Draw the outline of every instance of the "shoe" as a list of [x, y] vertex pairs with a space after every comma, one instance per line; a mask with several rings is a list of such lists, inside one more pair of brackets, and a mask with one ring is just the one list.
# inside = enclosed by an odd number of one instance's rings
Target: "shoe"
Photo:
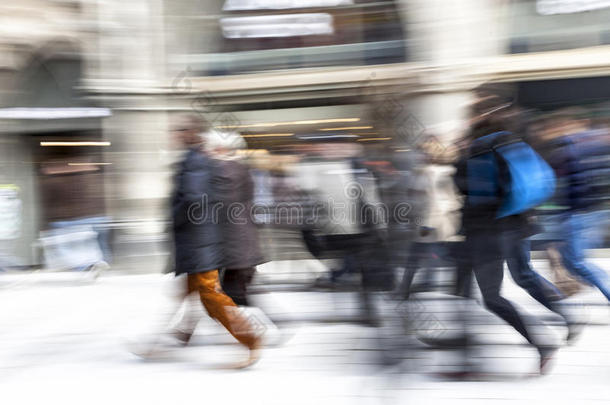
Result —
[[264, 346], [278, 346], [282, 341], [282, 334], [278, 328], [260, 308], [248, 306], [249, 307], [241, 307], [242, 311], [246, 314], [253, 326], [255, 335], [259, 338]]
[[582, 332], [584, 329], [585, 324], [583, 323], [570, 323], [567, 325], [568, 329], [568, 333], [566, 337], [566, 343], [569, 345], [573, 345], [580, 336]]
[[540, 347], [538, 348], [540, 356], [539, 371], [539, 375], [547, 375], [550, 370], [550, 365], [551, 361], [558, 350], [558, 347], [554, 346], [547, 346], [545, 347]]
[[158, 336], [153, 336], [146, 338], [141, 338], [137, 340], [131, 340], [126, 342], [126, 347], [129, 352], [138, 357], [144, 360], [153, 360], [163, 358], [168, 352], [167, 347], [159, 341], [162, 339]]
[[258, 362], [261, 356], [260, 341], [259, 341], [254, 347], [249, 349], [249, 355], [246, 366], [244, 367], [249, 367], [253, 365]]
[[581, 334], [585, 326], [588, 322], [588, 317], [584, 315], [584, 311], [581, 309], [575, 312], [574, 308], [570, 309], [569, 307], [564, 308], [559, 313], [565, 320], [568, 331], [566, 338], [566, 344], [571, 345], [576, 341]]
[[446, 380], [459, 381], [482, 381], [489, 380], [492, 375], [491, 374], [473, 371], [469, 371], [463, 370], [465, 371], [442, 372], [434, 373], [434, 375], [438, 377]]
[[177, 329], [172, 332], [171, 333], [172, 337], [174, 338], [184, 346], [185, 346], [189, 343], [191, 338], [192, 338], [193, 334], [192, 332], [187, 332]]
[[259, 337], [256, 341], [250, 349], [249, 347], [249, 352], [248, 359], [245, 361], [237, 364], [231, 368], [238, 369], [244, 369], [249, 367], [253, 365], [258, 362], [261, 356], [261, 340]]
[[314, 283], [313, 287], [315, 288], [328, 289], [332, 289], [336, 287], [336, 285], [335, 281], [330, 278], [329, 276], [324, 275], [319, 277], [314, 281]]
[[176, 329], [177, 330], [168, 331], [157, 335], [153, 335], [146, 337], [142, 337], [137, 340], [133, 340], [126, 342], [127, 348], [130, 352], [138, 357], [145, 359], [152, 359], [168, 355], [171, 351], [182, 348], [188, 344], [193, 334]]
[[463, 348], [468, 346], [470, 342], [467, 336], [444, 337], [442, 338], [427, 336], [417, 336], [417, 339], [423, 343], [433, 347], [444, 348]]

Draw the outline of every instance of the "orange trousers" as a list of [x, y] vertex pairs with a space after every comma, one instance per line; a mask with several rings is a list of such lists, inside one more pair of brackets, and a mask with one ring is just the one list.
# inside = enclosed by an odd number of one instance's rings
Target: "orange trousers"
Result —
[[232, 299], [223, 292], [219, 279], [218, 270], [215, 270], [202, 273], [189, 274], [187, 280], [187, 294], [197, 292], [203, 305], [210, 317], [216, 320], [220, 323], [242, 344], [251, 349], [255, 348], [259, 340], [254, 331], [254, 329], [247, 318], [240, 313], [239, 309]]

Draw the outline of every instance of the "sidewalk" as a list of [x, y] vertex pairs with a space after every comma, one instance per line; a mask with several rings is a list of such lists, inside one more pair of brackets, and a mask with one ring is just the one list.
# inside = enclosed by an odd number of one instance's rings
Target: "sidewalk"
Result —
[[[377, 366], [380, 342], [397, 342], [385, 331], [352, 324], [326, 324], [310, 322], [293, 322], [285, 330], [288, 340], [283, 346], [267, 349], [259, 363], [249, 370], [231, 371], [222, 368], [245, 354], [217, 325], [206, 319], [200, 325], [192, 346], [169, 353], [165, 361], [145, 362], [126, 351], [126, 343], [159, 328], [159, 317], [166, 313], [172, 301], [171, 277], [158, 275], [126, 276], [105, 275], [93, 284], [48, 281], [59, 274], [13, 275], [11, 286], [0, 275], [0, 391], [7, 404], [43, 403], [56, 404], [106, 404], [110, 403], [157, 404], [209, 403], [286, 404], [358, 404], [405, 403], [416, 404], [471, 403], [599, 403], [610, 400], [610, 350], [607, 337], [609, 314], [607, 306], [597, 305], [589, 310], [596, 325], [588, 327], [575, 345], [561, 349], [551, 376], [524, 378], [536, 365], [535, 355], [512, 330], [482, 310], [473, 310], [478, 335], [485, 345], [476, 352], [476, 360], [486, 363], [486, 369], [498, 377], [496, 381], [478, 382], [453, 382], [440, 380], [435, 375], [457, 361], [455, 353], [426, 350], [402, 351], [406, 358], [399, 367], [385, 369]], [[329, 314], [350, 316], [359, 312], [355, 294], [314, 292], [264, 294], [256, 297], [259, 305], [273, 316], [288, 315], [299, 321], [315, 320]], [[434, 314], [448, 330], [450, 322], [442, 318], [450, 308], [426, 295], [417, 300], [420, 310]], [[509, 284], [505, 292], [530, 314], [541, 314], [545, 312]], [[601, 295], [591, 291], [578, 298], [603, 305]], [[561, 327], [555, 326], [552, 333], [562, 334]]]

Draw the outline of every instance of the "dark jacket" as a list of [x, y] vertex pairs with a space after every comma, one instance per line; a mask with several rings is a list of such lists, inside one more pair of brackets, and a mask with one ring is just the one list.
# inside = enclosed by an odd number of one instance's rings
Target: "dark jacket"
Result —
[[175, 274], [187, 273], [191, 274], [204, 272], [221, 268], [223, 264], [222, 257], [222, 239], [221, 228], [216, 208], [218, 204], [217, 194], [214, 189], [215, 178], [217, 171], [212, 160], [197, 149], [190, 149], [186, 154], [184, 159], [179, 165], [175, 178], [175, 187], [172, 199], [172, 209], [175, 252]]
[[243, 269], [252, 267], [264, 262], [263, 256], [260, 250], [257, 228], [253, 221], [253, 215], [252, 211], [254, 194], [254, 184], [251, 176], [248, 167], [235, 160], [217, 161], [218, 167], [217, 197], [222, 204], [221, 219], [223, 242], [223, 266], [229, 269]]
[[602, 138], [602, 134], [595, 130], [581, 133], [563, 136], [551, 142], [547, 149], [547, 160], [556, 172], [558, 178], [562, 179], [564, 187], [557, 192], [556, 199], [557, 203], [568, 207], [570, 211], [577, 211], [593, 209], [608, 199], [609, 188], [608, 184], [610, 177], [610, 144]]
[[[524, 237], [532, 234], [533, 230], [528, 219], [528, 213], [519, 214], [501, 218], [496, 218], [499, 209], [503, 200], [501, 188], [498, 194], [484, 203], [480, 204], [472, 204], [470, 197], [480, 195], [480, 190], [473, 190], [469, 189], [468, 175], [468, 165], [469, 161], [478, 155], [486, 151], [481, 149], [476, 146], [472, 145], [464, 150], [462, 155], [455, 164], [456, 168], [454, 179], [457, 188], [465, 197], [462, 209], [462, 229], [461, 233], [467, 233], [472, 231], [493, 230], [518, 230], [522, 232]], [[489, 148], [492, 148], [503, 143], [511, 141], [517, 136], [508, 132], [506, 135], [497, 138]], [[495, 183], [499, 185], [501, 176], [507, 176], [507, 169], [498, 158], [498, 171]]]

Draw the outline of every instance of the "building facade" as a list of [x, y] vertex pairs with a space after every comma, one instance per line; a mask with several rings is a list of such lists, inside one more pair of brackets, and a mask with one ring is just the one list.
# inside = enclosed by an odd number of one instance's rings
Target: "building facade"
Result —
[[21, 208], [6, 215], [19, 227], [18, 237], [6, 238], [2, 245], [27, 266], [42, 261], [35, 247], [38, 236], [48, 222], [42, 185], [45, 164], [56, 156], [40, 145], [48, 140], [100, 142], [106, 146], [93, 146], [73, 152], [74, 159], [96, 160], [103, 179], [98, 186], [103, 201], [103, 212], [112, 224], [116, 268], [134, 271], [158, 271], [166, 266], [166, 206], [171, 187], [171, 166], [174, 156], [169, 144], [168, 125], [171, 112], [194, 112], [204, 115], [214, 126], [238, 129], [248, 136], [249, 147], [281, 153], [280, 145], [293, 138], [314, 134], [330, 126], [353, 128], [367, 147], [389, 141], [395, 149], [424, 133], [435, 133], [447, 145], [462, 135], [472, 89], [486, 81], [530, 83], [552, 80], [599, 78], [610, 76], [610, 36], [605, 25], [610, 8], [588, 11], [549, 7], [544, 1], [432, 0], [372, 1], [301, 1], [297, 9], [291, 1], [141, 0], [122, 2], [117, 0], [25, 1], [15, 6], [0, 6], [0, 39], [2, 123], [0, 189], [17, 190]]

